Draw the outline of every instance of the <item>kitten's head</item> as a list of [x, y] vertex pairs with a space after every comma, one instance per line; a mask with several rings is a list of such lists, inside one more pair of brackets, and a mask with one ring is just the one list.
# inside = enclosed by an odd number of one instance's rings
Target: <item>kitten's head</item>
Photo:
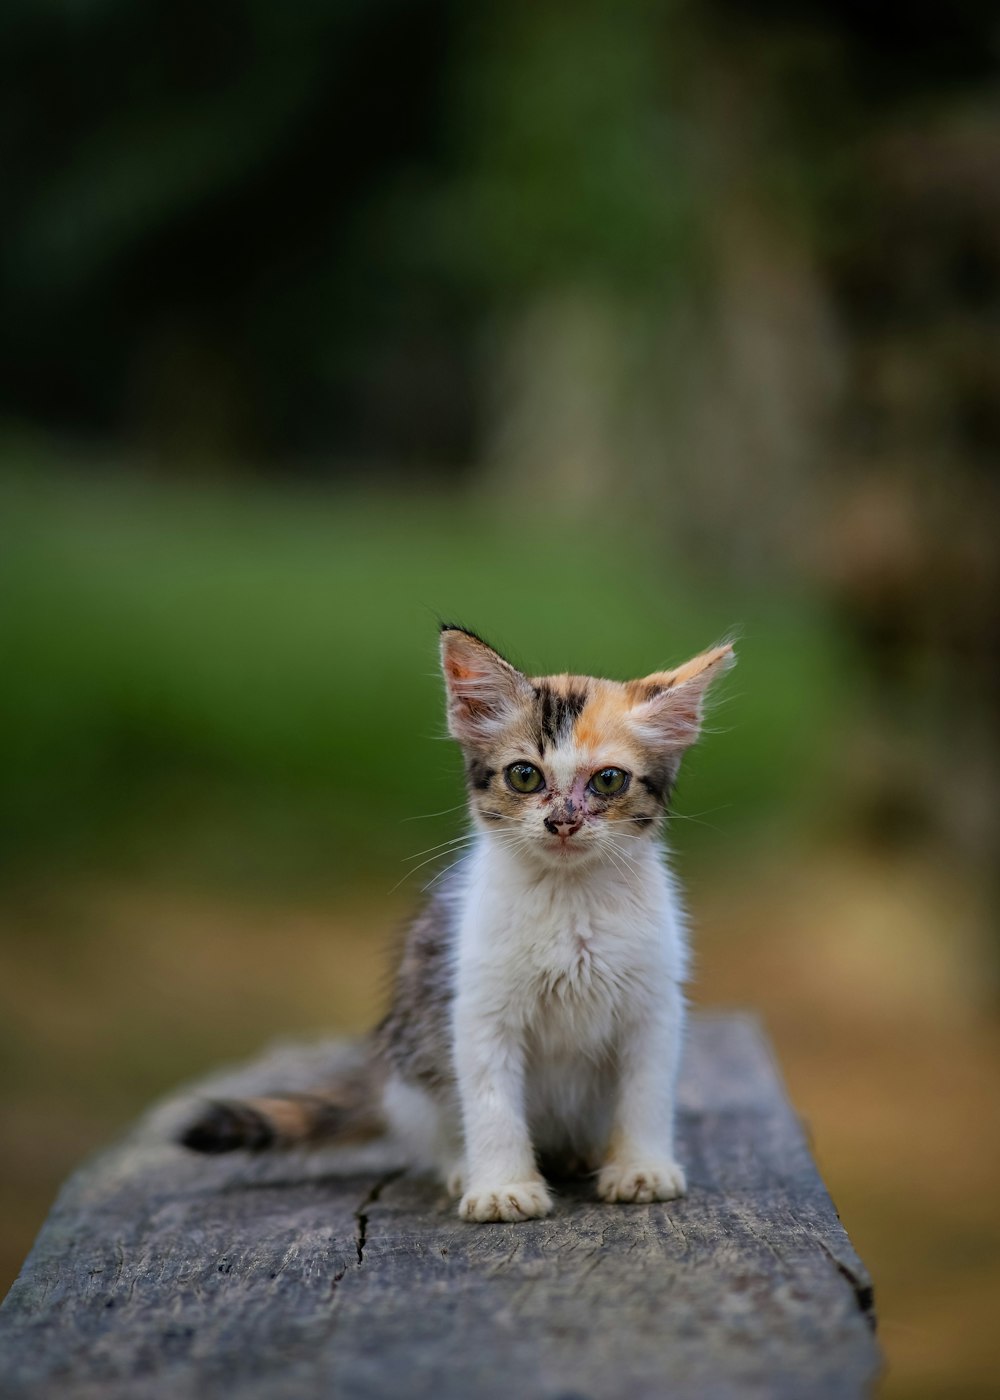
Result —
[[573, 675], [527, 677], [472, 632], [447, 624], [441, 631], [442, 664], [446, 686], [449, 730], [464, 751], [471, 812], [481, 828], [503, 833], [528, 857], [563, 864], [618, 850], [627, 858], [631, 844], [623, 838], [652, 837], [663, 816], [683, 753], [698, 737], [707, 687], [735, 661], [731, 644], [716, 647], [674, 670], [623, 683]]

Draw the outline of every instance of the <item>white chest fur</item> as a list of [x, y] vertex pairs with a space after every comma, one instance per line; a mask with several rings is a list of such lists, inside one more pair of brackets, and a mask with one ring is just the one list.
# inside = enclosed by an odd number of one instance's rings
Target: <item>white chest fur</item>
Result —
[[458, 999], [470, 1012], [467, 1020], [512, 1033], [544, 1059], [596, 1054], [612, 1044], [619, 1025], [647, 1013], [670, 982], [680, 981], [684, 973], [683, 925], [675, 892], [659, 853], [651, 845], [626, 878], [614, 866], [598, 860], [578, 870], [534, 869], [484, 836], [473, 853], [463, 906], [458, 951]]

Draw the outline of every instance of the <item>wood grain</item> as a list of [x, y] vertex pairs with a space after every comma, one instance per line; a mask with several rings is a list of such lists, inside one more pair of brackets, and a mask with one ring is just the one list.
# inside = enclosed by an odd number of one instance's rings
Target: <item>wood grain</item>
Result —
[[0, 1313], [0, 1394], [13, 1400], [236, 1397], [240, 1400], [527, 1398], [531, 1400], [722, 1400], [726, 1397], [852, 1397], [867, 1394], [881, 1364], [873, 1329], [871, 1284], [826, 1194], [756, 1023], [746, 1016], [700, 1017], [692, 1025], [681, 1086], [681, 1156], [688, 1169], [690, 1196], [670, 1204], [607, 1206], [590, 1201], [585, 1185], [562, 1191], [553, 1218], [520, 1224], [466, 1225], [434, 1184], [401, 1176], [391, 1143], [338, 1153], [205, 1159], [172, 1146], [170, 1134], [189, 1108], [193, 1094], [302, 1087], [358, 1053], [345, 1043], [273, 1051], [254, 1064], [209, 1080], [154, 1110], [125, 1141], [82, 1169], [67, 1183]]

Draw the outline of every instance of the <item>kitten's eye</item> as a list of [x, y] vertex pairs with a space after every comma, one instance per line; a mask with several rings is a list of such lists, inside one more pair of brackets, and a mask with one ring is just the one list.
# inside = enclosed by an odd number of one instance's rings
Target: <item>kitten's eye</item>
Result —
[[522, 794], [530, 794], [539, 791], [544, 785], [544, 777], [540, 770], [532, 764], [524, 763], [515, 763], [508, 766], [504, 773], [509, 786], [515, 791]]
[[611, 796], [621, 794], [627, 787], [629, 780], [629, 774], [622, 769], [610, 767], [596, 773], [591, 777], [589, 785], [592, 791], [599, 796]]

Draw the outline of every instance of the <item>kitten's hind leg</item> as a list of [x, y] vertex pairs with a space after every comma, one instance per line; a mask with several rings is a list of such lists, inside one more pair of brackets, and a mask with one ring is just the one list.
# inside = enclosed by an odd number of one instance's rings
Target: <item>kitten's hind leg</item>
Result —
[[460, 1196], [465, 1175], [464, 1151], [458, 1111], [422, 1088], [393, 1073], [388, 1079], [383, 1089], [383, 1112], [392, 1134], [404, 1145], [409, 1164], [416, 1170], [433, 1172], [445, 1183], [450, 1195]]
[[456, 1199], [463, 1195], [467, 1176], [467, 1169], [464, 1155], [460, 1155], [448, 1162], [442, 1163], [442, 1176], [449, 1195]]

